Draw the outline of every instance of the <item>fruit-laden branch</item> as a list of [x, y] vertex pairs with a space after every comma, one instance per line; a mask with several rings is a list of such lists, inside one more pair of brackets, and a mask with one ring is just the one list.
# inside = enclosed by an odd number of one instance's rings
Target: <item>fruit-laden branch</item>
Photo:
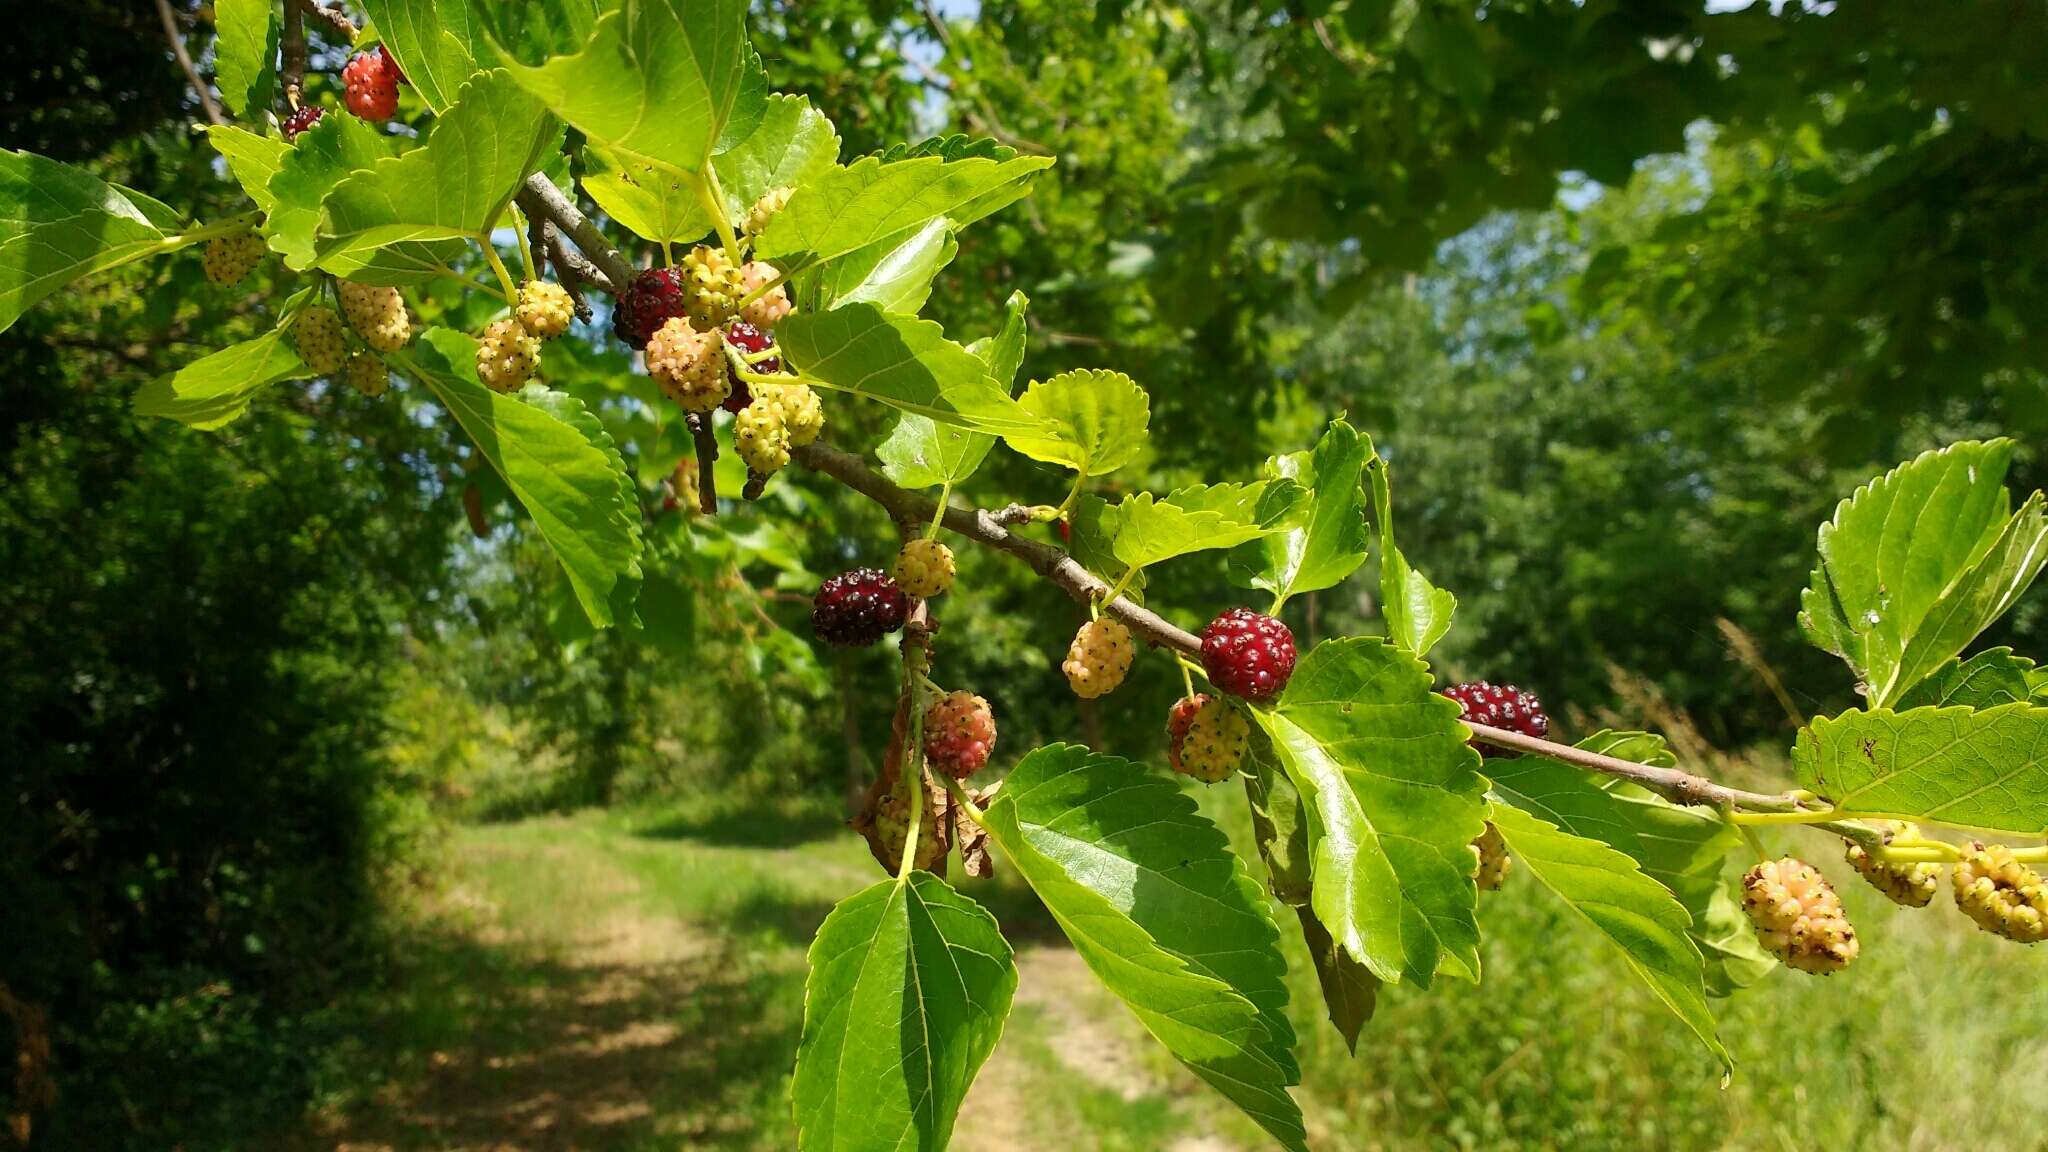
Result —
[[529, 217], [546, 216], [588, 257], [591, 267], [577, 269], [579, 275], [594, 286], [614, 296], [635, 276], [632, 264], [605, 240], [602, 233], [550, 179], [536, 172], [529, 177], [514, 199]]
[[[1732, 788], [1688, 772], [1632, 762], [1488, 726], [1472, 724], [1475, 739], [1495, 747], [1549, 757], [1596, 772], [1635, 782], [1677, 803], [1764, 812], [1796, 811], [1802, 807], [1798, 798], [1784, 794], [1767, 794]], [[941, 524], [954, 533], [1014, 557], [1082, 602], [1107, 600], [1113, 588], [1059, 548], [1014, 534], [1004, 521], [1014, 518], [982, 509], [948, 505]], [[876, 502], [897, 522], [928, 523], [939, 510], [933, 497], [895, 485], [857, 456], [818, 441], [792, 450], [793, 461], [829, 476]], [[535, 174], [518, 195], [522, 210], [552, 219], [611, 280], [606, 289], [631, 282], [631, 264], [605, 241], [601, 232], [546, 177]], [[1102, 608], [1151, 644], [1200, 660], [1200, 639], [1140, 605], [1119, 597]], [[1866, 830], [1847, 825], [1821, 827], [1859, 840]]]

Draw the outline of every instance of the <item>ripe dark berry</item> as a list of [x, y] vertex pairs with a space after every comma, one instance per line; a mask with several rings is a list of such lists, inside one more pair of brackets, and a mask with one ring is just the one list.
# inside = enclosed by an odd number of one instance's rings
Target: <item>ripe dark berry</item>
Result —
[[616, 302], [613, 317], [614, 333], [633, 349], [645, 349], [651, 338], [669, 319], [686, 314], [683, 278], [678, 268], [667, 267], [643, 271], [635, 278]]
[[307, 105], [299, 108], [288, 114], [282, 125], [282, 131], [287, 140], [293, 139], [316, 124], [324, 114], [324, 109], [319, 106]]
[[[1533, 693], [1522, 691], [1514, 685], [1496, 685], [1483, 681], [1457, 684], [1445, 690], [1443, 694], [1461, 705], [1461, 721], [1514, 731], [1536, 738], [1547, 737], [1549, 721], [1541, 703]], [[1518, 751], [1482, 746], [1483, 755], [1504, 759], [1519, 756]]]
[[830, 578], [823, 583], [813, 602], [812, 623], [818, 637], [831, 645], [845, 647], [867, 646], [878, 642], [884, 634], [901, 629], [908, 613], [909, 598], [888, 575], [879, 569], [861, 568]]
[[365, 120], [378, 121], [389, 120], [397, 110], [399, 76], [397, 65], [380, 43], [374, 50], [357, 54], [343, 67], [342, 76], [345, 87], [345, 102], [352, 113]]
[[[772, 345], [773, 339], [769, 334], [743, 320], [733, 320], [725, 329], [725, 341], [743, 353], [759, 353]], [[747, 383], [734, 374], [731, 379], [731, 389], [722, 405], [727, 411], [738, 413], [752, 402], [752, 393]], [[753, 371], [764, 374], [781, 373], [782, 363], [778, 356], [755, 363]]]
[[1205, 671], [1212, 684], [1225, 693], [1252, 700], [1266, 700], [1284, 689], [1296, 665], [1296, 651], [1290, 630], [1279, 620], [1244, 608], [1233, 608], [1216, 617], [1202, 633], [1202, 658]]

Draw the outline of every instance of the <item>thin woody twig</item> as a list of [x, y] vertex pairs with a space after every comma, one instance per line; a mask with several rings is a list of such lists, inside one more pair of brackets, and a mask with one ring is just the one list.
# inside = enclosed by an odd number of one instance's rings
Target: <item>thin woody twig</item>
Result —
[[312, 0], [293, 0], [304, 7], [305, 12], [319, 18], [333, 29], [336, 34], [352, 45], [358, 36], [358, 29], [347, 15], [338, 5], [328, 6], [320, 4]]
[[168, 0], [156, 0], [156, 5], [173, 56], [198, 96], [207, 119], [212, 125], [220, 126], [226, 123], [221, 108], [204, 79], [200, 75], [185, 43], [183, 32]]
[[302, 105], [303, 81], [308, 59], [308, 51], [304, 28], [302, 7], [297, 3], [285, 3], [281, 31], [282, 61], [280, 77], [288, 110], [295, 111]]

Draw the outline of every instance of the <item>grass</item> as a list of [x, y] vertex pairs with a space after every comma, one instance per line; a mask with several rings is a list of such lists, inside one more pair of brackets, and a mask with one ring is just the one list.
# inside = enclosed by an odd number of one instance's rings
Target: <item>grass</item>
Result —
[[[586, 814], [460, 829], [448, 899], [420, 924], [401, 978], [369, 995], [363, 1042], [297, 1147], [691, 1149], [791, 1148], [786, 1085], [800, 1030], [806, 943], [835, 901], [881, 877], [861, 843], [829, 819], [671, 810]], [[2048, 1138], [2048, 950], [2019, 948], [1976, 932], [1942, 900], [1926, 911], [1897, 910], [1829, 861], [1818, 838], [1806, 849], [1840, 881], [1865, 947], [1851, 972], [1828, 980], [1783, 973], [1714, 1009], [1739, 1068], [1725, 1089], [1716, 1062], [1635, 982], [1609, 947], [1522, 874], [1482, 901], [1484, 984], [1386, 989], [1355, 1058], [1323, 1019], [1312, 973], [1292, 940], [1294, 1010], [1305, 1081], [1298, 1095], [1320, 1150], [1521, 1149], [2046, 1149]], [[964, 1111], [957, 1149], [1204, 1150], [1269, 1146], [1163, 1054], [1091, 980], [1026, 890], [1005, 876], [964, 886], [995, 911], [1018, 950], [1023, 986], [1005, 1037]], [[1242, 841], [1247, 832], [1240, 795], [1218, 788], [1204, 802]]]

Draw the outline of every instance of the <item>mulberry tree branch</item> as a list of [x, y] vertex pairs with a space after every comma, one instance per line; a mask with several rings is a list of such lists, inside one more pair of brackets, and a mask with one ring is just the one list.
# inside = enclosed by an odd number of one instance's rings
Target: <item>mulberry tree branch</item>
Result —
[[[1641, 764], [1489, 726], [1470, 724], [1474, 740], [1493, 747], [1548, 757], [1594, 772], [1634, 782], [1678, 804], [1760, 812], [1798, 812], [1805, 809], [1799, 796], [1770, 794], [1734, 788], [1684, 770]], [[1011, 556], [1083, 603], [1108, 599], [1113, 588], [1057, 546], [1016, 535], [1008, 526], [1014, 515], [949, 504], [939, 522], [958, 535]], [[898, 522], [927, 523], [940, 513], [937, 501], [922, 492], [902, 488], [873, 469], [862, 458], [820, 441], [792, 450], [792, 461], [828, 476], [872, 500]], [[633, 267], [550, 181], [536, 174], [519, 193], [520, 206], [533, 215], [547, 215], [616, 286], [630, 281]], [[1118, 597], [1101, 608], [1152, 645], [1199, 659], [1200, 638], [1137, 603]], [[1864, 828], [1832, 821], [1814, 826], [1853, 839], [1864, 840]]]

